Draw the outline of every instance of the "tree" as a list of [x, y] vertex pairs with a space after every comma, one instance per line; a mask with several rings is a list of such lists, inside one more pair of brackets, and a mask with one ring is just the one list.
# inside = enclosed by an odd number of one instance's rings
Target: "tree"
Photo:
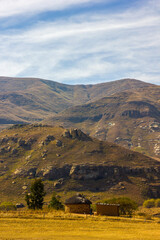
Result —
[[51, 208], [58, 210], [63, 210], [64, 208], [63, 204], [61, 203], [59, 199], [61, 198], [59, 197], [58, 196], [57, 198], [56, 193], [53, 193], [50, 203], [48, 207]]
[[44, 190], [44, 185], [41, 179], [35, 179], [33, 183], [32, 182], [31, 187], [30, 189], [31, 193], [27, 193], [25, 197], [25, 199], [27, 203], [29, 209], [42, 209], [44, 202], [45, 191]]
[[143, 204], [143, 207], [148, 208], [149, 208], [155, 207], [155, 199], [147, 199], [149, 200], [145, 200]]
[[117, 198], [114, 198], [106, 200], [105, 199], [105, 203], [114, 204], [119, 204], [120, 206], [119, 208], [121, 216], [122, 215], [127, 215], [132, 216], [133, 213], [138, 207], [137, 203], [131, 199], [126, 197], [121, 197]]
[[160, 207], [160, 199], [156, 199], [155, 201], [155, 205], [156, 207]]
[[142, 196], [146, 199], [150, 198], [154, 198], [154, 195], [151, 188], [149, 186], [145, 186], [142, 190], [142, 193], [141, 191]]

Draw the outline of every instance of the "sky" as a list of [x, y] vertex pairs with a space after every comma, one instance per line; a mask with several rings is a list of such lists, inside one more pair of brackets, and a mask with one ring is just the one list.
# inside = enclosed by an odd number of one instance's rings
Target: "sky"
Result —
[[126, 78], [133, 78], [156, 84], [160, 84], [160, 0], [0, 0], [0, 76], [19, 77], [33, 77], [46, 79], [68, 84], [92, 84], [111, 81]]

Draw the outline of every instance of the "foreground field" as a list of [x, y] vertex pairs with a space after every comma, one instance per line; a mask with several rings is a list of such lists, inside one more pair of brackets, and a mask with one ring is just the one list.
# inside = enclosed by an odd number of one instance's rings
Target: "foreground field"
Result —
[[158, 220], [150, 221], [133, 219], [117, 218], [112, 218], [92, 216], [78, 216], [70, 215], [66, 216], [60, 215], [55, 216], [40, 214], [42, 215], [29, 215], [24, 218], [20, 215], [14, 216], [8, 215], [4, 216], [0, 215], [0, 240], [26, 239], [33, 240], [31, 239], [43, 240], [47, 239], [62, 240], [91, 240], [89, 239], [104, 240], [102, 239], [109, 240], [152, 240], [150, 239], [159, 240], [160, 238], [160, 223], [158, 223]]

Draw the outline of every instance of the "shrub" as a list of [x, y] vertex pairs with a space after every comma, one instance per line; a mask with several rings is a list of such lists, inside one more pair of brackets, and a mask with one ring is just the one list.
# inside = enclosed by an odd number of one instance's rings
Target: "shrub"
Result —
[[0, 210], [4, 211], [15, 210], [16, 210], [16, 207], [13, 203], [9, 202], [4, 202], [0, 204]]
[[137, 210], [138, 206], [136, 202], [129, 198], [125, 197], [121, 197], [117, 198], [114, 198], [106, 200], [105, 199], [105, 203], [112, 204], [118, 204], [120, 205], [119, 210], [120, 211], [120, 215], [127, 215], [132, 216], [132, 215], [135, 210]]
[[156, 199], [155, 202], [155, 207], [160, 207], [160, 199]]
[[48, 207], [51, 208], [52, 208], [56, 210], [63, 210], [64, 208], [63, 204], [60, 202], [60, 197], [58, 197], [57, 198], [56, 193], [53, 193], [50, 203]]
[[142, 193], [142, 196], [146, 199], [155, 197], [154, 196], [154, 195], [151, 188], [149, 186], [145, 186], [142, 190], [141, 195]]
[[145, 200], [143, 204], [143, 207], [148, 208], [149, 208], [155, 207], [155, 199], [147, 199], [149, 200]]

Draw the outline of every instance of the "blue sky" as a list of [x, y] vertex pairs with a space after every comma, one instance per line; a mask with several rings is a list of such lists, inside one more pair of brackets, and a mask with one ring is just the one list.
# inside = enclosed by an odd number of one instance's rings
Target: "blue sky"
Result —
[[23, 77], [36, 77], [53, 80], [59, 82], [70, 84], [88, 84], [104, 82], [125, 78], [134, 78], [160, 85], [160, 0], [26, 0], [0, 0], [0, 76]]

